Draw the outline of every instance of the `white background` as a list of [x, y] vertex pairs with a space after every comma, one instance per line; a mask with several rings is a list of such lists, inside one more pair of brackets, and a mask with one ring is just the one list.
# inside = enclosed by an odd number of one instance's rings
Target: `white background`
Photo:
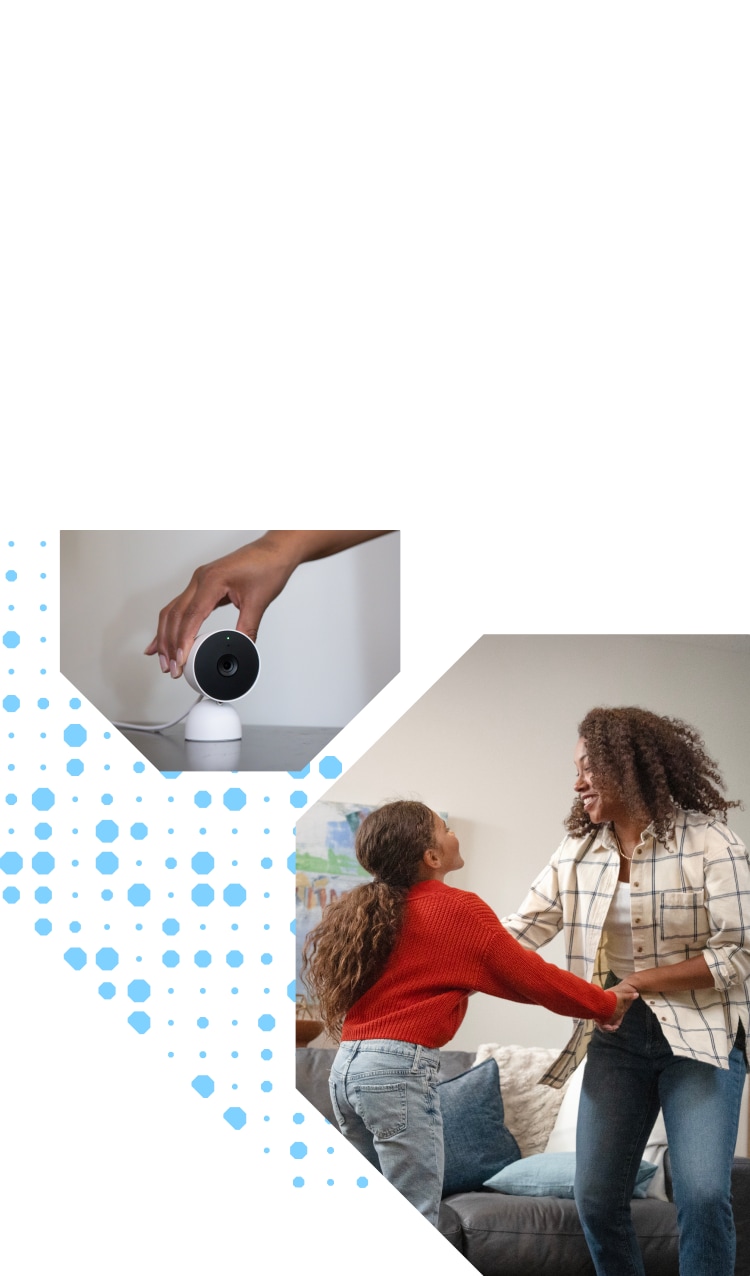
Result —
[[[748, 17], [745, 5], [453, 4], [115, 5], [6, 6], [0, 32], [2, 217], [3, 488], [8, 538], [54, 538], [59, 527], [389, 526], [402, 529], [402, 674], [342, 733], [335, 752], [350, 763], [483, 633], [741, 633], [747, 631], [747, 224]], [[283, 1270], [299, 1260], [316, 1274], [347, 1260], [365, 1274], [426, 1261], [434, 1271], [457, 1272], [465, 1264], [387, 1188], [295, 1191], [229, 1131], [201, 1119], [164, 1077], [160, 1061], [108, 1029], [89, 996], [63, 1010], [55, 990], [3, 937], [3, 1267], [14, 1276], [41, 1271], [183, 1273]], [[219, 467], [210, 449], [230, 437], [245, 463]]]

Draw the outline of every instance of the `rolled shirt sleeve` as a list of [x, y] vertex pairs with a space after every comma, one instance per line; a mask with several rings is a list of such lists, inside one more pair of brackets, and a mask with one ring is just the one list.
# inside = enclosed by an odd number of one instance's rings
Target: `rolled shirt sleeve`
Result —
[[716, 988], [724, 992], [750, 979], [750, 861], [747, 850], [725, 825], [713, 825], [707, 831], [704, 865], [705, 899], [711, 934], [704, 950], [704, 956], [713, 977]]

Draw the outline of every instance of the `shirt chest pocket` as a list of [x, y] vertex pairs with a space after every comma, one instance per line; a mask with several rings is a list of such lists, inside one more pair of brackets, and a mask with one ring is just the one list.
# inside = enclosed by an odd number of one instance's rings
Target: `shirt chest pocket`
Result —
[[662, 891], [658, 897], [658, 923], [662, 952], [683, 952], [686, 957], [705, 947], [711, 935], [703, 890], [688, 890]]

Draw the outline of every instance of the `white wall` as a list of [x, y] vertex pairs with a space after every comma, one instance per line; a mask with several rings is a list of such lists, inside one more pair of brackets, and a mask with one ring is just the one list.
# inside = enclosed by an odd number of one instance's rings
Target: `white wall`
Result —
[[[684, 718], [700, 730], [727, 783], [727, 796], [750, 801], [750, 640], [725, 638], [485, 636], [327, 792], [326, 799], [375, 804], [396, 797], [415, 797], [448, 812], [461, 843], [467, 866], [448, 881], [479, 893], [502, 916], [518, 906], [533, 876], [546, 862], [564, 834], [562, 823], [572, 802], [573, 756], [579, 720], [595, 704], [632, 704]], [[452, 1045], [469, 1050], [484, 1042], [563, 1045], [569, 1033], [569, 1021], [536, 1007], [523, 1006], [477, 994]], [[750, 845], [750, 812], [730, 812], [732, 827]], [[564, 964], [560, 937], [542, 952], [546, 958]]]
[[[160, 609], [185, 588], [194, 569], [262, 535], [261, 531], [66, 531], [61, 533], [61, 670], [109, 719], [151, 723], [172, 720], [192, 703], [196, 695], [186, 683], [161, 673], [157, 658], [141, 654], [155, 634]], [[254, 690], [238, 705], [243, 722], [274, 726], [344, 726], [399, 670], [399, 534], [394, 532], [297, 569], [282, 594], [267, 608], [258, 636], [262, 672]], [[227, 605], [215, 611], [202, 627], [202, 632], [236, 625], [237, 609]]]

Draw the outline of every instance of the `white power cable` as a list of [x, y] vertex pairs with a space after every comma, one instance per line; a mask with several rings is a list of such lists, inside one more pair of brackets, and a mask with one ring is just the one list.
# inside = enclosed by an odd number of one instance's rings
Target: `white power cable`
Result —
[[147, 733], [157, 733], [180, 723], [188, 714], [204, 697], [199, 695], [193, 704], [186, 709], [180, 716], [169, 722], [157, 725], [148, 725], [123, 722], [113, 722], [114, 726], [121, 729], [136, 731]]

